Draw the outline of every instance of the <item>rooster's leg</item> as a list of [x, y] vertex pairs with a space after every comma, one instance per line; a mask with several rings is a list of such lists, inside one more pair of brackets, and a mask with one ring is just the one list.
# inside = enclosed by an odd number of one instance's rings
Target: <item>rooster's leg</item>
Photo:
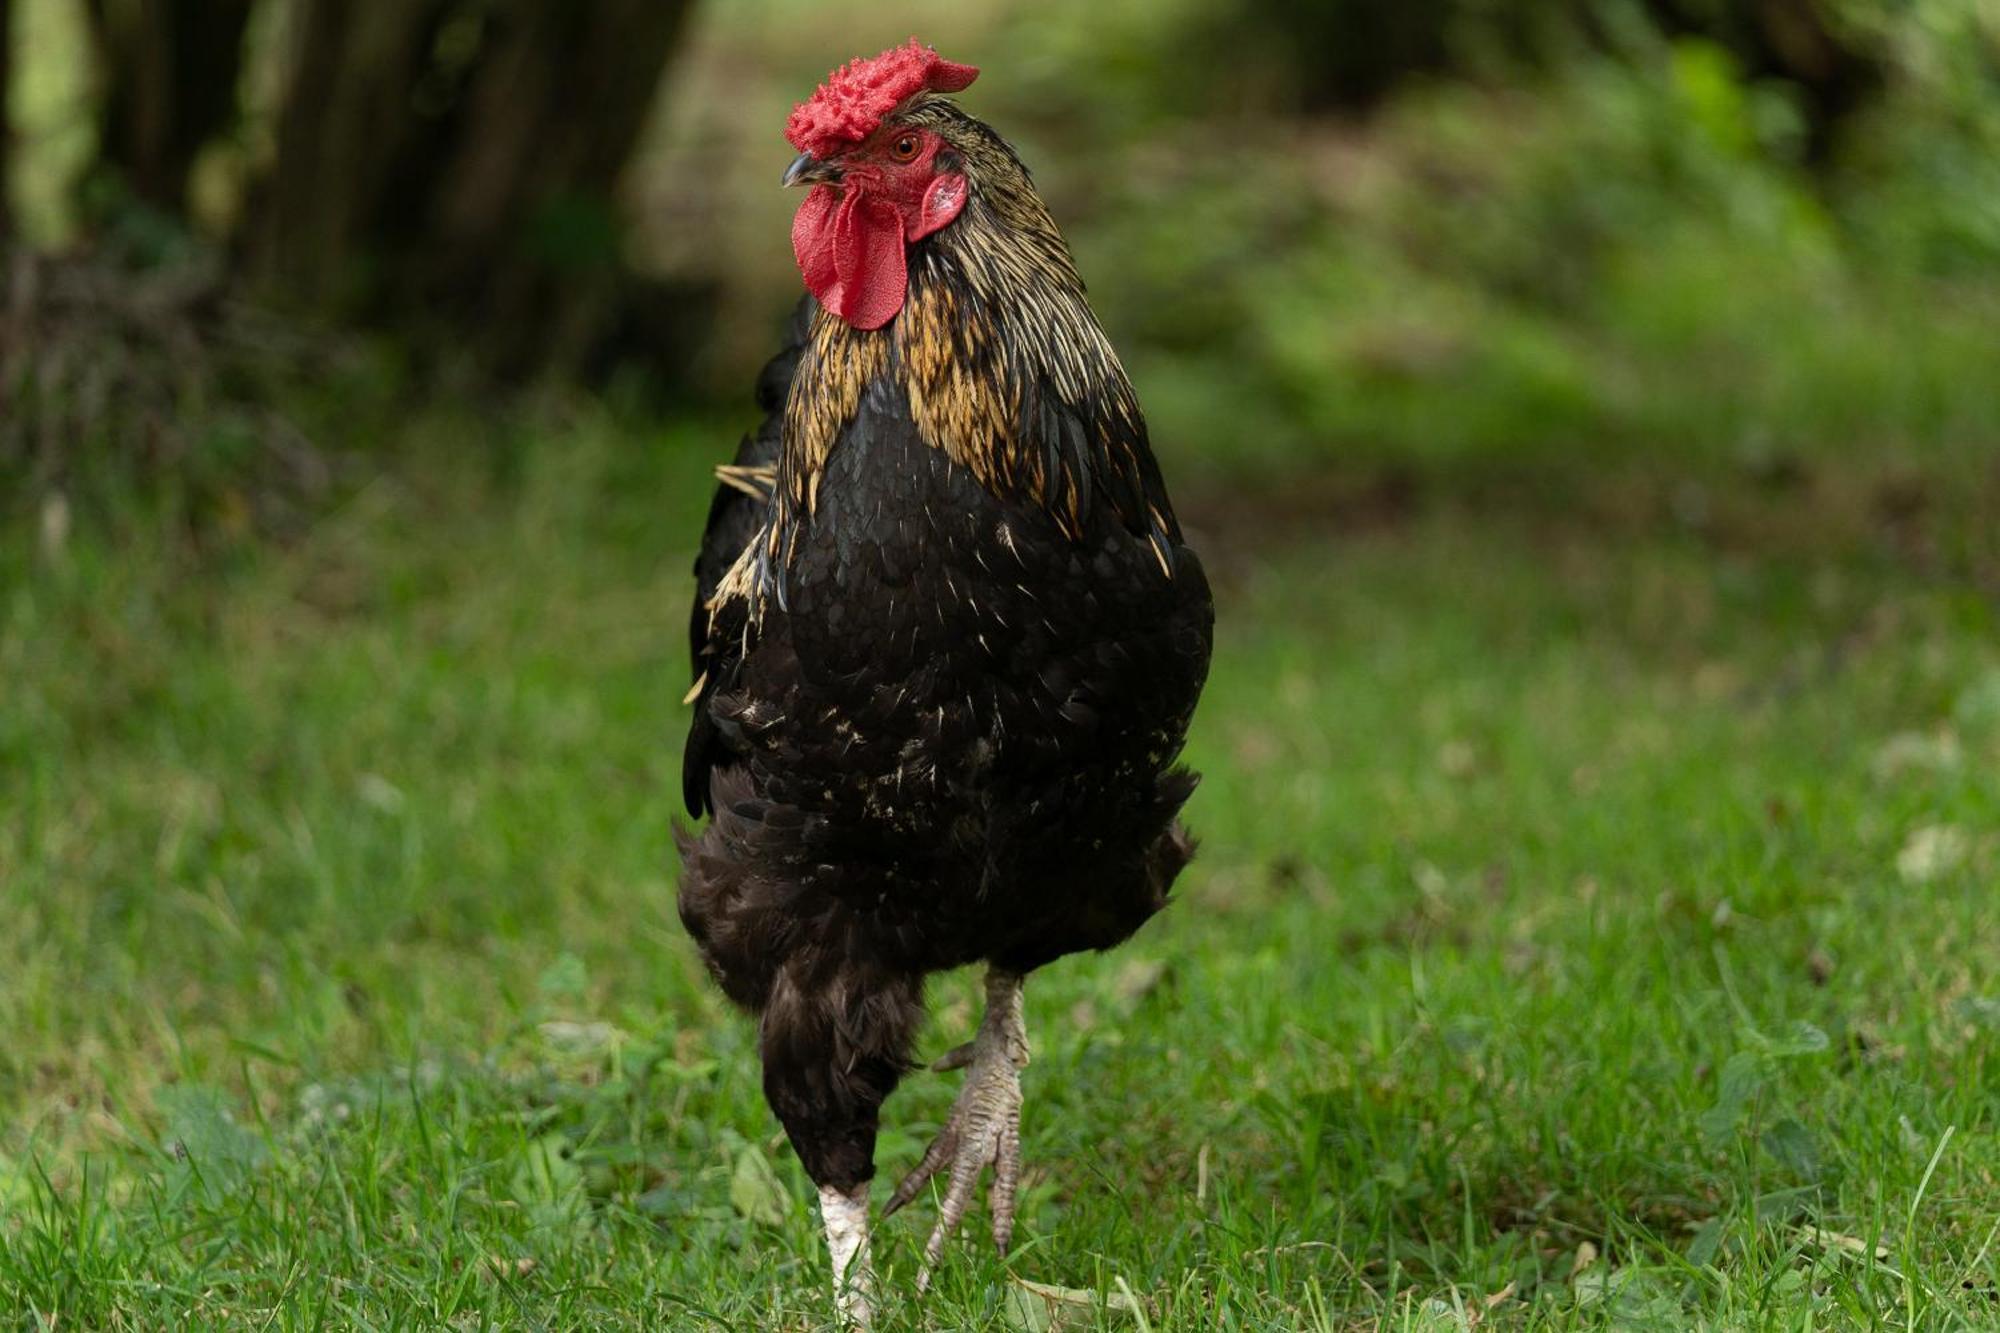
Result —
[[847, 1193], [828, 1185], [819, 1189], [821, 1215], [834, 1277], [836, 1306], [843, 1326], [865, 1330], [870, 1324], [873, 1291], [869, 1251], [868, 1187], [864, 1184]]
[[925, 1247], [917, 1288], [923, 1290], [947, 1240], [963, 1220], [980, 1174], [989, 1164], [995, 1170], [989, 1197], [994, 1243], [1004, 1255], [1011, 1240], [1020, 1167], [1019, 1125], [1022, 1100], [1018, 1070], [1030, 1059], [1023, 1013], [1023, 977], [995, 967], [986, 978], [987, 1007], [974, 1041], [941, 1057], [935, 1069], [966, 1068], [968, 1074], [948, 1120], [916, 1168], [900, 1183], [884, 1211], [885, 1218], [912, 1200], [927, 1180], [949, 1166], [948, 1183], [937, 1222]]
[[833, 1269], [834, 1289], [843, 1327], [868, 1325], [871, 1290], [868, 1267], [868, 1202], [880, 1108], [906, 1066], [911, 1037], [921, 1016], [921, 978], [915, 974], [883, 971], [858, 958], [835, 959], [807, 950], [776, 970], [761, 998], [760, 1042], [766, 1098], [783, 1124], [804, 1168], [819, 1190], [821, 1214]]

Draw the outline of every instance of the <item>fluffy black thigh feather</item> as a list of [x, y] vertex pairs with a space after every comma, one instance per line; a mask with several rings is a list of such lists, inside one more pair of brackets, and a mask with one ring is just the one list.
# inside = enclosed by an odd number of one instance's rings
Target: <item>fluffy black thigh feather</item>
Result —
[[907, 1065], [927, 973], [983, 960], [1023, 973], [1068, 953], [1117, 945], [1159, 909], [1192, 848], [1175, 820], [1196, 779], [1174, 763], [1206, 671], [1213, 619], [1199, 559], [1175, 546], [1169, 578], [1152, 546], [1103, 509], [1088, 516], [1079, 541], [1037, 506], [1002, 501], [918, 434], [904, 396], [887, 380], [872, 384], [827, 464], [814, 513], [754, 634], [727, 623], [703, 643], [704, 690], [686, 761], [691, 808], [714, 813], [699, 834], [682, 834], [681, 916], [728, 996], [760, 1015], [766, 1093], [816, 1183], [849, 1189], [870, 1178], [878, 1109]]

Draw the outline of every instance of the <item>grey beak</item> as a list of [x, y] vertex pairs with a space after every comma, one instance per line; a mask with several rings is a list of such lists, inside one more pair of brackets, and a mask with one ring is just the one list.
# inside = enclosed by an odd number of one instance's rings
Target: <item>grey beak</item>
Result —
[[785, 170], [780, 183], [786, 187], [802, 184], [836, 183], [842, 175], [839, 167], [816, 158], [808, 153], [800, 153]]

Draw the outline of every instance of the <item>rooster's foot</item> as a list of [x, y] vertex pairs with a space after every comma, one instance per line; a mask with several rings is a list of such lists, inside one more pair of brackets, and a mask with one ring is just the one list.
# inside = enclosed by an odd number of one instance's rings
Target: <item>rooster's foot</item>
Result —
[[946, 1190], [935, 1226], [925, 1246], [917, 1290], [924, 1290], [946, 1242], [963, 1220], [982, 1170], [990, 1165], [994, 1172], [989, 1198], [994, 1244], [1004, 1254], [1011, 1240], [1021, 1164], [1019, 1126], [1022, 1103], [1019, 1072], [1029, 1058], [1023, 1011], [1022, 977], [996, 969], [990, 970], [986, 981], [987, 1007], [975, 1040], [945, 1055], [933, 1067], [940, 1070], [966, 1068], [967, 1077], [946, 1123], [915, 1169], [897, 1186], [882, 1215], [886, 1218], [911, 1201], [927, 1181], [949, 1166]]

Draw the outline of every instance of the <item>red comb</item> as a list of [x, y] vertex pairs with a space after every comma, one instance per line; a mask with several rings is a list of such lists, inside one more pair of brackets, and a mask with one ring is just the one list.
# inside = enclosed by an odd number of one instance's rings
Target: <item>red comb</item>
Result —
[[831, 73], [808, 100], [795, 106], [786, 124], [786, 137], [798, 151], [823, 158], [866, 139], [895, 106], [919, 91], [960, 92], [977, 78], [978, 68], [945, 60], [913, 37], [909, 43], [868, 59], [856, 59]]

